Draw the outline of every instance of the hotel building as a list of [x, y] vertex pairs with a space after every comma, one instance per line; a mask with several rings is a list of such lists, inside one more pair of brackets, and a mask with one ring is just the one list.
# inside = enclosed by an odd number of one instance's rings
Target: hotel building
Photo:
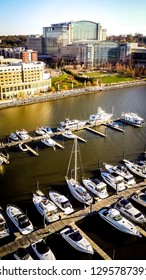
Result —
[[44, 72], [44, 63], [42, 62], [32, 62], [30, 63], [18, 63], [4, 64], [0, 64], [0, 99], [8, 98], [23, 97], [45, 92], [49, 91], [51, 87], [51, 80], [50, 75]]

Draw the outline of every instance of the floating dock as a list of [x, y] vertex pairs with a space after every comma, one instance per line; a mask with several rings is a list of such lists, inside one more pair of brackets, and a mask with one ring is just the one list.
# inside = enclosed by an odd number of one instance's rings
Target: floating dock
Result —
[[89, 127], [85, 127], [86, 129], [87, 130], [100, 136], [104, 137], [108, 136], [106, 134], [93, 129]]
[[29, 152], [31, 152], [33, 155], [38, 156], [40, 154], [35, 150], [31, 148], [31, 147], [26, 144], [25, 145]]

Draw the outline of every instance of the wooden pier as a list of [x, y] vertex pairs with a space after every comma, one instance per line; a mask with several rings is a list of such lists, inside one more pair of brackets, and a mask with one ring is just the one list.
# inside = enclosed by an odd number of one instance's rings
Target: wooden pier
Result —
[[[60, 233], [58, 232], [63, 228], [68, 225], [75, 223], [82, 219], [93, 211], [97, 211], [103, 207], [106, 207], [116, 202], [118, 198], [122, 196], [127, 197], [128, 197], [138, 189], [141, 189], [145, 187], [146, 182], [144, 181], [139, 184], [136, 185], [136, 186], [113, 195], [106, 198], [104, 200], [100, 199], [94, 204], [78, 211], [79, 212], [75, 212], [70, 215], [66, 217], [62, 216], [61, 220], [59, 220], [53, 223], [48, 225], [45, 227], [37, 230], [28, 235], [24, 236], [22, 235], [18, 232], [15, 233], [15, 240], [7, 244], [0, 247], [0, 258], [6, 256], [6, 255], [15, 251], [22, 247], [25, 248], [29, 247], [31, 243], [39, 239], [47, 236], [56, 232]], [[110, 258], [96, 243], [95, 245], [93, 240], [91, 244], [96, 252], [104, 259], [108, 259]], [[137, 226], [137, 228], [143, 236], [146, 236], [146, 233], [141, 227]], [[89, 237], [87, 237], [88, 239], [89, 241]]]
[[33, 155], [38, 156], [40, 154], [35, 150], [31, 148], [31, 147], [26, 144], [25, 145], [29, 152], [31, 152]]
[[96, 134], [103, 137], [106, 137], [107, 135], [103, 133], [93, 129], [90, 127], [85, 127], [86, 129], [87, 130]]
[[102, 125], [105, 125], [107, 127], [120, 132], [124, 133], [125, 131], [125, 130], [117, 126], [113, 126], [109, 123], [105, 124]]

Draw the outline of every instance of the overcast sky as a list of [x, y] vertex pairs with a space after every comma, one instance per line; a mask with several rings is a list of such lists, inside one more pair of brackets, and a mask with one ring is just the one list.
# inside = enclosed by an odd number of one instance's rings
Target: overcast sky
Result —
[[75, 0], [71, 1], [67, 0], [7, 0], [0, 0], [0, 35], [21, 35], [38, 34], [42, 34], [42, 28], [45, 26], [49, 26], [53, 23], [57, 23], [61, 22], [83, 20], [87, 20], [99, 23], [105, 28], [107, 29], [107, 34], [109, 35], [130, 34], [141, 33], [146, 36], [146, 0], [124, 0], [120, 1], [114, 0]]

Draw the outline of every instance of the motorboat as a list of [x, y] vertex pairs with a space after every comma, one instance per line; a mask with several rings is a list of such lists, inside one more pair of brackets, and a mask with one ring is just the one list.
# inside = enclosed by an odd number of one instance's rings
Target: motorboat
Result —
[[103, 219], [111, 225], [117, 229], [125, 233], [132, 235], [141, 237], [141, 235], [137, 229], [134, 224], [121, 215], [119, 211], [118, 210], [114, 208], [110, 208], [106, 207], [107, 208], [103, 208], [100, 210], [98, 212], [101, 218]]
[[146, 218], [143, 213], [133, 206], [131, 202], [127, 199], [123, 197], [122, 197], [118, 199], [114, 206], [115, 209], [119, 210], [122, 215], [131, 220], [134, 222], [142, 224], [142, 223], [146, 222]]
[[8, 137], [8, 138], [11, 142], [15, 142], [19, 141], [19, 139], [17, 135], [15, 134], [17, 133], [11, 133]]
[[7, 237], [7, 235], [8, 237], [10, 233], [9, 228], [6, 221], [5, 217], [4, 217], [2, 208], [0, 206], [0, 239], [3, 238]]
[[83, 129], [86, 123], [86, 121], [82, 121], [75, 119], [71, 120], [67, 118], [66, 117], [65, 121], [61, 121], [59, 127], [57, 127], [58, 132], [59, 131], [70, 130], [76, 130]]
[[19, 143], [18, 145], [20, 150], [24, 152], [27, 152], [28, 150], [28, 148], [26, 144], [24, 143]]
[[40, 196], [36, 191], [34, 194], [33, 192], [33, 203], [40, 214], [50, 223], [54, 222], [58, 220], [59, 220], [60, 217], [59, 216], [56, 205], [51, 201], [50, 201], [42, 192]]
[[119, 128], [119, 124], [113, 121], [112, 121], [108, 123], [107, 126], [113, 128]]
[[[87, 192], [86, 188], [85, 188], [78, 182], [77, 177], [77, 159], [78, 145], [77, 138], [74, 139], [74, 141], [71, 156], [68, 167], [67, 172], [67, 176], [66, 174], [65, 179], [67, 183], [69, 189], [71, 193], [76, 199], [82, 203], [87, 205], [91, 205], [93, 202], [93, 197]], [[73, 154], [73, 152], [75, 157], [74, 160], [74, 178], [71, 174], [71, 178], [68, 177], [68, 174], [70, 169], [70, 165]], [[72, 172], [71, 173], [72, 175]]]
[[45, 127], [42, 127], [42, 129], [45, 133], [46, 134], [52, 134], [53, 133], [51, 128], [47, 126], [43, 126]]
[[30, 139], [30, 137], [28, 133], [25, 129], [20, 129], [22, 130], [16, 130], [16, 134], [20, 140], [26, 140]]
[[126, 112], [122, 112], [120, 120], [125, 123], [127, 123], [133, 125], [137, 127], [142, 127], [144, 123], [144, 119], [137, 115], [136, 113], [130, 112], [124, 113]]
[[56, 259], [52, 251], [48, 245], [46, 243], [44, 239], [40, 239], [36, 241], [32, 243], [31, 242], [31, 247], [37, 256], [40, 260], [54, 260]]
[[73, 247], [77, 250], [84, 253], [90, 254], [94, 254], [94, 251], [92, 247], [88, 241], [83, 237], [77, 228], [73, 228], [72, 226], [69, 226], [67, 227], [61, 231], [60, 232], [61, 236]]
[[146, 207], [146, 190], [145, 192], [141, 191], [137, 191], [139, 192], [136, 192], [131, 195], [131, 199], [141, 205], [145, 207]]
[[46, 134], [46, 133], [43, 129], [43, 127], [37, 127], [35, 131], [36, 133], [37, 134], [42, 136]]
[[0, 156], [0, 165], [4, 164], [3, 163], [3, 158], [4, 157]]
[[117, 173], [112, 173], [112, 174], [107, 171], [105, 171], [101, 170], [101, 175], [104, 181], [114, 189], [117, 191], [121, 191], [125, 190], [126, 187], [125, 184], [124, 180], [122, 176], [115, 174]]
[[59, 208], [67, 215], [73, 213], [74, 211], [74, 210], [70, 202], [67, 197], [63, 195], [56, 191], [52, 190], [50, 191], [49, 192], [49, 196], [50, 198], [58, 207]]
[[2, 150], [0, 154], [2, 157], [8, 160], [9, 160], [9, 155], [7, 151], [6, 150]]
[[30, 254], [25, 250], [27, 249], [22, 248], [18, 248], [18, 250], [14, 252], [13, 257], [14, 255], [14, 259], [19, 260], [33, 260], [33, 259]]
[[102, 199], [108, 197], [109, 195], [107, 191], [107, 184], [103, 182], [98, 179], [97, 178], [93, 180], [92, 178], [92, 180], [88, 178], [83, 178], [82, 181], [85, 187], [96, 196], [97, 196]]
[[14, 224], [23, 235], [29, 234], [30, 233], [34, 230], [33, 227], [32, 223], [31, 222], [24, 212], [17, 206], [10, 204], [6, 206], [6, 212], [9, 217]]
[[98, 107], [96, 114], [91, 114], [89, 117], [89, 118], [88, 122], [91, 123], [106, 122], [110, 120], [112, 118], [113, 114], [114, 113], [107, 113], [100, 107]]
[[140, 162], [142, 163], [138, 162], [134, 162], [129, 160], [123, 159], [123, 161], [129, 170], [135, 174], [143, 178], [146, 178], [146, 163], [144, 162]]
[[136, 181], [133, 175], [133, 174], [130, 173], [127, 168], [123, 165], [113, 165], [105, 163], [104, 164], [104, 165], [107, 171], [112, 174], [112, 173], [116, 173], [118, 175], [122, 176], [124, 179], [126, 187], [132, 186], [136, 185]]
[[76, 135], [71, 132], [70, 130], [66, 130], [66, 131], [62, 133], [62, 136], [68, 139], [72, 139], [70, 140], [75, 139]]
[[41, 139], [41, 142], [46, 145], [50, 147], [55, 147], [56, 143], [52, 138], [49, 137], [45, 139]]

